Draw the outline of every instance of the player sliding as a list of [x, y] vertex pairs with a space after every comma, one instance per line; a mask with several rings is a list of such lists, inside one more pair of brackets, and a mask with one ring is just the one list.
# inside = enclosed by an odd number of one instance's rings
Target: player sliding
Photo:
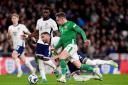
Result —
[[29, 61], [27, 61], [24, 54], [25, 44], [25, 40], [26, 36], [24, 35], [30, 35], [31, 34], [24, 24], [20, 24], [18, 23], [19, 19], [19, 15], [15, 13], [13, 14], [12, 14], [11, 18], [13, 25], [9, 26], [8, 31], [8, 37], [12, 39], [13, 45], [13, 49], [14, 49], [12, 53], [12, 58], [14, 58], [16, 65], [18, 69], [18, 72], [17, 77], [21, 77], [23, 73], [21, 69], [21, 66], [19, 58], [23, 60], [21, 61], [24, 61], [26, 66], [30, 69], [33, 74], [35, 74], [36, 70], [37, 69], [33, 68]]
[[[118, 68], [118, 64], [111, 60], [108, 60], [94, 59], [93, 60], [89, 59], [85, 54], [85, 56], [80, 53], [82, 52], [78, 52], [80, 61], [83, 63], [96, 67], [96, 68], [100, 66], [100, 65], [104, 65], [105, 64], [110, 65], [116, 68]], [[70, 75], [73, 76], [74, 80], [79, 81], [86, 81], [90, 79], [100, 79], [98, 77], [92, 74], [90, 75], [89, 73], [89, 76], [85, 75], [82, 75], [82, 76], [77, 73], [80, 72], [78, 73], [82, 72], [74, 66], [71, 62], [67, 62], [69, 63], [67, 64], [69, 68], [70, 74], [67, 75], [67, 77], [70, 77]]]

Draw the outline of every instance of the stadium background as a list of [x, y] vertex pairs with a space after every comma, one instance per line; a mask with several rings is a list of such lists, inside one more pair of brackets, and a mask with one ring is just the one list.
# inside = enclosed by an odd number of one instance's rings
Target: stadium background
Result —
[[[83, 46], [81, 37], [79, 35], [77, 36], [79, 48], [79, 51], [83, 53], [83, 56], [86, 52], [91, 59], [95, 58], [106, 59], [112, 59], [116, 61], [119, 65], [119, 72], [124, 73], [128, 73], [128, 21], [128, 0], [6, 0], [2, 1], [2, 0], [0, 2], [0, 74], [15, 73], [16, 73], [14, 62], [11, 58], [10, 55], [12, 51], [12, 43], [7, 38], [7, 34], [8, 26], [11, 25], [11, 21], [10, 17], [11, 13], [17, 12], [20, 16], [20, 23], [24, 23], [32, 33], [35, 30], [36, 22], [41, 16], [41, 12], [42, 8], [46, 6], [50, 7], [51, 11], [51, 16], [54, 20], [55, 18], [54, 14], [58, 12], [63, 11], [65, 12], [68, 19], [73, 21], [77, 23], [85, 32], [87, 36], [91, 41], [91, 46], [87, 48]], [[34, 56], [34, 47], [32, 43], [33, 42], [28, 42], [29, 40], [26, 41], [27, 44], [26, 47], [26, 56], [27, 54], [29, 60], [32, 60]], [[114, 73], [114, 69], [110, 66], [101, 66], [101, 72], [106, 73]], [[21, 69], [27, 69], [23, 65]], [[102, 71], [102, 68], [108, 68], [106, 69]], [[24, 70], [27, 72], [28, 74], [28, 70]]]

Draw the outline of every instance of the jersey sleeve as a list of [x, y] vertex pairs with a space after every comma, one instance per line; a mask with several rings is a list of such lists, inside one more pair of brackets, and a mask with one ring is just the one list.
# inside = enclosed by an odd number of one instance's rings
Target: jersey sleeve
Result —
[[39, 30], [40, 26], [40, 24], [39, 20], [37, 20], [36, 29], [37, 30]]
[[52, 21], [52, 27], [53, 31], [57, 31], [58, 29], [56, 22], [53, 20]]
[[22, 25], [22, 28], [25, 33], [29, 33], [30, 35], [30, 32], [26, 26], [24, 25]]
[[8, 29], [8, 35], [11, 35], [11, 26], [9, 26]]
[[8, 27], [8, 33], [11, 29], [11, 26]]
[[72, 22], [72, 26], [73, 30], [74, 30], [80, 34], [81, 34], [81, 35], [83, 39], [84, 42], [87, 38], [85, 32], [82, 30], [83, 29], [79, 27], [79, 26]]

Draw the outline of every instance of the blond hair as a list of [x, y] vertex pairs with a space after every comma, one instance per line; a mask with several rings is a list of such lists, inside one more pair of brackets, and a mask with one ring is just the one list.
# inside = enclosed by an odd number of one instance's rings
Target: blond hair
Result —
[[15, 16], [15, 17], [19, 18], [19, 15], [17, 13], [13, 13], [11, 16], [11, 17]]

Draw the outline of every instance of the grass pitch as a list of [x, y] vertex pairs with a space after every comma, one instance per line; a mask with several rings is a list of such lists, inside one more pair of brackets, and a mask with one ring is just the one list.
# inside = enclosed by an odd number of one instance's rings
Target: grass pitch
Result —
[[[111, 74], [107, 75], [103, 75], [103, 81], [93, 80], [91, 80], [83, 82], [79, 82], [75, 81], [71, 78], [70, 80], [65, 83], [61, 83], [56, 81], [56, 77], [55, 76], [51, 74], [52, 75], [47, 75], [48, 82], [46, 83], [39, 83], [39, 82], [35, 85], [128, 85], [128, 74], [126, 75], [109, 75]], [[17, 78], [16, 75], [0, 75], [0, 85], [30, 85], [27, 80], [28, 76], [29, 75], [25, 75], [20, 78]], [[39, 80], [41, 80], [40, 78]]]

